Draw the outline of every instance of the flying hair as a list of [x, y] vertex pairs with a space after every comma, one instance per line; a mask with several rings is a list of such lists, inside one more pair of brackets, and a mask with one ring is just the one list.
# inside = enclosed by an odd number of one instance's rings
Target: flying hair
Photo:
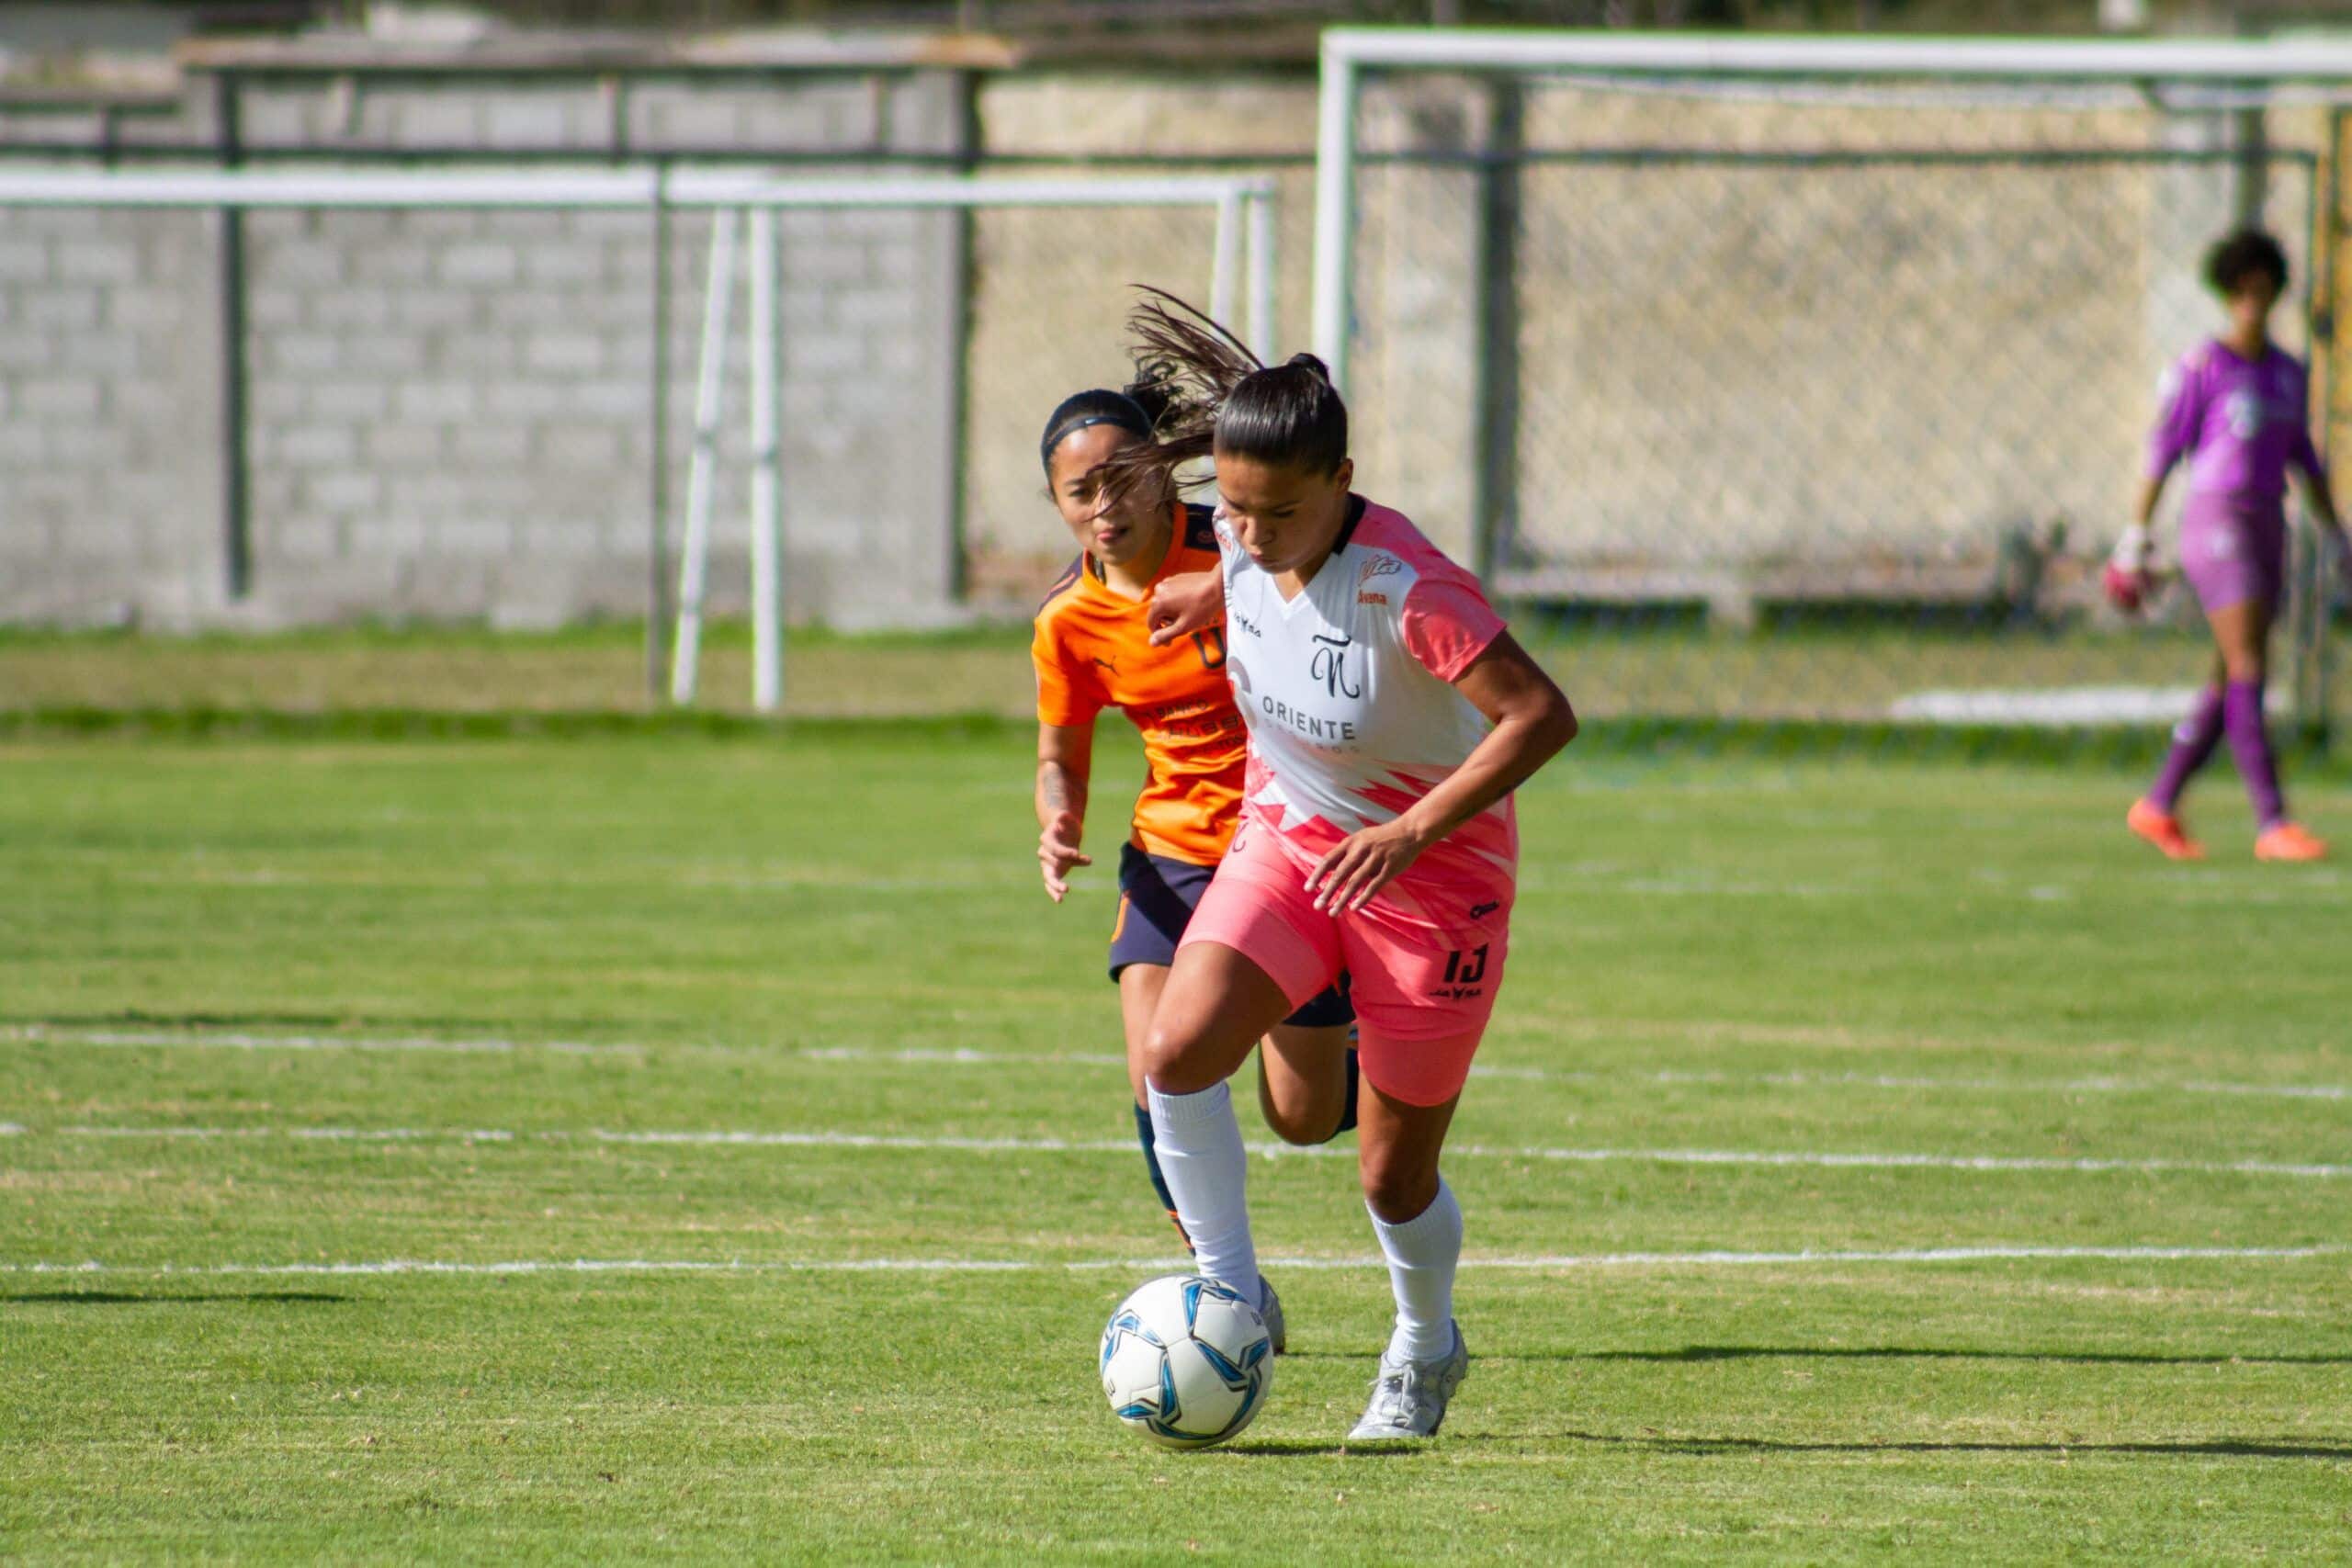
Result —
[[1297, 355], [1280, 367], [1268, 367], [1233, 333], [1185, 300], [1154, 287], [1137, 285], [1140, 300], [1128, 316], [1129, 333], [1139, 367], [1147, 367], [1165, 399], [1150, 441], [1130, 444], [1097, 468], [1102, 491], [1116, 500], [1152, 479], [1175, 482], [1178, 469], [1218, 451], [1331, 473], [1347, 456], [1346, 412], [1322, 362], [1312, 355]]

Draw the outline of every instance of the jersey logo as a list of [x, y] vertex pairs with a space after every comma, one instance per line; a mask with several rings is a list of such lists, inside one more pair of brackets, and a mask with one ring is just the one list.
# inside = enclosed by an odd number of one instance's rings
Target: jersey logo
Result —
[[1361, 605], [1367, 605], [1385, 607], [1389, 604], [1389, 600], [1385, 593], [1367, 592], [1360, 592], [1357, 602]]
[[1360, 570], [1359, 579], [1360, 586], [1376, 578], [1401, 572], [1404, 565], [1396, 556], [1376, 553], [1369, 556]]
[[1324, 682], [1329, 695], [1335, 697], [1344, 695], [1351, 699], [1361, 699], [1363, 693], [1360, 686], [1350, 682], [1346, 671], [1345, 659], [1352, 638], [1343, 636], [1335, 638], [1316, 633], [1313, 639], [1317, 645], [1310, 661], [1310, 679]]
[[1091, 663], [1101, 666], [1114, 674], [1118, 672], [1115, 660], [1094, 656], [1091, 660]]
[[2231, 393], [2224, 402], [2224, 413], [2233, 434], [2241, 440], [2250, 439], [2258, 434], [2263, 423], [2264, 410], [2260, 399], [2243, 391]]
[[1483, 919], [1499, 908], [1499, 900], [1474, 905], [1468, 912], [1469, 919], [1474, 921]]

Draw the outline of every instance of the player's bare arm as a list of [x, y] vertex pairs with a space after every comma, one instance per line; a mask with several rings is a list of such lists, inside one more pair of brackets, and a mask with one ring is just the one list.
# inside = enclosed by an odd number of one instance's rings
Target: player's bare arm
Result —
[[1223, 590], [1218, 572], [1206, 570], [1166, 577], [1154, 587], [1148, 602], [1148, 614], [1152, 647], [1166, 646], [1192, 634], [1219, 626], [1223, 619]]
[[1306, 880], [1318, 908], [1358, 910], [1433, 844], [1510, 794], [1573, 739], [1578, 724], [1566, 695], [1507, 631], [1500, 633], [1453, 683], [1495, 727], [1449, 778], [1396, 819], [1354, 832], [1325, 855]]
[[1058, 904], [1069, 891], [1068, 876], [1071, 870], [1094, 863], [1080, 849], [1088, 795], [1093, 733], [1091, 727], [1062, 727], [1040, 724], [1035, 803], [1041, 831], [1037, 852], [1045, 890]]

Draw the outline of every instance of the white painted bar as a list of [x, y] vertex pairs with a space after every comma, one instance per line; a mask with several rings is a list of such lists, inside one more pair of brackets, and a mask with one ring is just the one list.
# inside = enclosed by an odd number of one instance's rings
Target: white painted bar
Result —
[[749, 233], [751, 383], [751, 535], [753, 635], [753, 706], [762, 713], [775, 712], [782, 701], [781, 507], [777, 420], [778, 344], [775, 309], [777, 257], [775, 210], [759, 207], [751, 213]]
[[709, 532], [715, 495], [717, 447], [722, 408], [727, 339], [736, 273], [735, 256], [741, 215], [736, 209], [721, 209], [714, 216], [694, 418], [694, 435], [687, 486], [685, 529], [680, 565], [679, 615], [673, 645], [670, 690], [673, 703], [690, 704], [695, 696], [703, 607], [707, 587]]
[[1904, 77], [1928, 79], [2028, 78], [2048, 81], [2278, 83], [2352, 81], [2352, 42], [2302, 39], [2249, 40], [2198, 39], [1901, 38], [1859, 36], [1792, 37], [1624, 31], [1338, 28], [1323, 33], [1327, 87], [1329, 66], [1530, 70], [1561, 73], [1656, 72], [1699, 75]]

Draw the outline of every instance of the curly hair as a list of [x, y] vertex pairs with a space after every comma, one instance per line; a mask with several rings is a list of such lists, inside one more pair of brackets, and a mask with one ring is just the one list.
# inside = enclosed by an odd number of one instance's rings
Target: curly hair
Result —
[[2225, 297], [2238, 292], [2251, 277], [2267, 274], [2278, 292], [2283, 293], [2290, 278], [2289, 261], [2282, 248], [2268, 233], [2248, 227], [2233, 232], [2215, 243], [2205, 254], [2204, 274], [2209, 287]]

